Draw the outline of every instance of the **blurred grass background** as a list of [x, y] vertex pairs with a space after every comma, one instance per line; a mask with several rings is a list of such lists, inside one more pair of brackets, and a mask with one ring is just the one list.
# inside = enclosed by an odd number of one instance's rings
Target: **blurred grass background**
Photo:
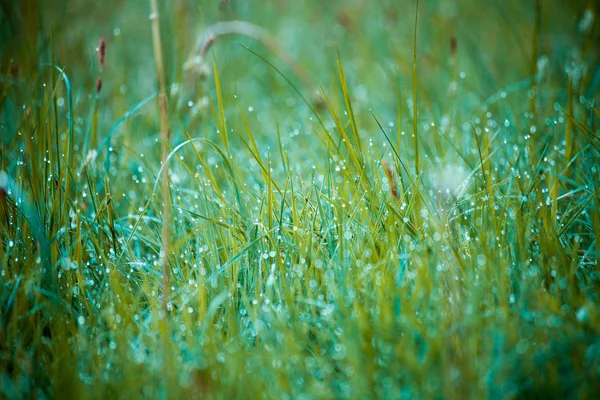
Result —
[[[212, 398], [592, 398], [600, 394], [600, 315], [598, 305], [598, 237], [600, 233], [598, 97], [600, 82], [598, 4], [593, 1], [419, 1], [416, 67], [413, 63], [416, 1], [162, 1], [158, 7], [166, 78], [170, 157], [168, 163], [170, 216], [163, 214], [158, 87], [149, 2], [18, 1], [3, 0], [0, 9], [0, 237], [0, 393], [7, 398], [85, 397]], [[260, 40], [241, 34], [218, 36], [200, 58], [195, 43], [205, 44], [223, 21], [244, 21], [243, 30], [262, 28]], [[165, 219], [170, 231], [167, 249], [168, 295], [161, 270]], [[103, 67], [97, 55], [103, 45], [106, 53]], [[415, 130], [421, 162], [416, 165]]]

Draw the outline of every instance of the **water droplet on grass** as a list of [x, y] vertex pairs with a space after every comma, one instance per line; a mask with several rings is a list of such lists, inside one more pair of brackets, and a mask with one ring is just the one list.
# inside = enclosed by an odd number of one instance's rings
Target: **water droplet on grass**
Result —
[[477, 264], [480, 266], [484, 266], [486, 263], [486, 256], [482, 254], [479, 254], [477, 258]]
[[577, 311], [576, 316], [578, 321], [582, 322], [586, 321], [588, 316], [587, 311], [584, 307], [582, 307]]

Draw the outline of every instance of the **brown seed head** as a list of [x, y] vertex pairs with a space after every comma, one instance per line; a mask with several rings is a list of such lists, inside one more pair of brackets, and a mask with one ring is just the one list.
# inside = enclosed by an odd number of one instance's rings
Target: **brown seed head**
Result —
[[390, 194], [395, 198], [399, 198], [394, 173], [392, 169], [388, 163], [384, 161], [383, 160], [382, 165], [389, 183], [390, 190]]
[[200, 53], [201, 56], [205, 56], [214, 43], [215, 42], [215, 38], [214, 34], [210, 34], [206, 39], [203, 44], [203, 46]]
[[103, 37], [102, 36], [99, 40], [98, 51], [98, 59], [101, 71], [102, 70], [103, 70], [105, 66], [105, 60], [106, 46], [105, 41]]

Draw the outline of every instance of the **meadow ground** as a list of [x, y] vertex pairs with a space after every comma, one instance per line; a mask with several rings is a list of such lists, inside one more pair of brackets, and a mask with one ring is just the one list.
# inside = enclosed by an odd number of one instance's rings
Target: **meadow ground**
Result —
[[419, 1], [304, 1], [159, 1], [7, 0], [0, 4], [0, 398], [273, 398], [277, 399], [362, 398], [591, 398], [600, 396], [600, 193], [600, 112], [596, 102], [600, 94], [600, 5], [594, 0]]

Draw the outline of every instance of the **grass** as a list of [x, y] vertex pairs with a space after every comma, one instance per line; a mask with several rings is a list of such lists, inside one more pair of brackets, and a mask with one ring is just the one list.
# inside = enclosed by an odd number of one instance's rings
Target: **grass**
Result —
[[600, 181], [599, 80], [600, 68], [598, 6], [592, 1], [430, 2], [297, 2], [137, 2], [57, 0], [53, 7], [41, 1], [3, 2], [0, 13], [0, 394], [6, 398], [485, 398], [593, 398], [600, 395], [600, 269]]

